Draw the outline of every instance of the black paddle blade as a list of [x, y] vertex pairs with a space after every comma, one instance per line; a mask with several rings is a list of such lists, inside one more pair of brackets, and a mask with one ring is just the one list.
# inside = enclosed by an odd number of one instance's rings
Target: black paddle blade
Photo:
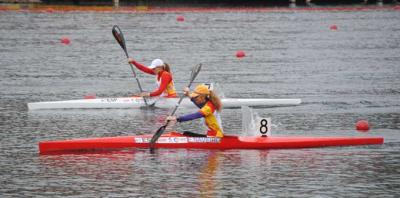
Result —
[[146, 101], [147, 105], [145, 106], [138, 107], [140, 108], [138, 109], [145, 110], [154, 110], [158, 108], [158, 107], [155, 106], [155, 103], [157, 102], [154, 102], [150, 104], [147, 103], [150, 101]]
[[114, 37], [119, 44], [126, 54], [127, 58], [128, 57], [125, 41], [124, 36], [120, 28], [116, 25], [114, 25], [112, 29], [112, 33]]
[[166, 128], [168, 123], [164, 125], [159, 128], [153, 136], [150, 142], [150, 150], [152, 151], [154, 148], [156, 142], [163, 133], [164, 132]]
[[193, 68], [191, 72], [190, 82], [188, 86], [189, 87], [190, 87], [194, 80], [196, 78], [200, 71], [202, 67], [202, 64], [201, 63], [197, 65], [193, 67]]
[[191, 75], [191, 79], [189, 80], [194, 81], [195, 77], [196, 78], [200, 71], [202, 66], [201, 62], [200, 64], [196, 65], [192, 70]]

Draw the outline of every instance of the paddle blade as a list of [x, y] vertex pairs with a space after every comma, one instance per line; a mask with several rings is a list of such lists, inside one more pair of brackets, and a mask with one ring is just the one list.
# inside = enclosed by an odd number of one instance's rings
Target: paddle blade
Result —
[[150, 142], [150, 149], [153, 150], [156, 142], [163, 133], [165, 131], [167, 124], [166, 124], [162, 126], [156, 131], [156, 132], [153, 136]]
[[199, 73], [202, 67], [202, 64], [201, 63], [195, 66], [194, 67], [192, 70], [190, 79], [190, 83], [188, 87], [190, 87], [191, 83], [192, 83]]
[[116, 25], [114, 25], [112, 29], [112, 33], [114, 37], [124, 51], [125, 52], [127, 57], [128, 57], [124, 36], [120, 28]]

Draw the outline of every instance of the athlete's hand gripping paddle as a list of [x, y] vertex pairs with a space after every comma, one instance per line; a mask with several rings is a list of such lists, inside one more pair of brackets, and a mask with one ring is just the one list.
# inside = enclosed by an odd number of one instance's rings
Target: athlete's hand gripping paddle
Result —
[[[114, 25], [112, 29], [112, 33], [114, 37], [121, 47], [125, 53], [125, 54], [128, 60], [129, 58], [129, 56], [127, 52], [125, 38], [124, 40], [124, 36], [120, 28], [116, 25]], [[139, 79], [137, 76], [135, 71], [131, 63], [129, 63], [131, 69], [134, 77], [136, 79], [140, 92], [143, 92]], [[148, 106], [148, 104], [146, 98], [147, 97], [143, 97], [144, 101], [146, 106]]]
[[[158, 139], [163, 133], [168, 125], [170, 121], [168, 120], [165, 125], [161, 126], [156, 132], [153, 136], [150, 142], [150, 152], [154, 153], [153, 152], [155, 147], [155, 144]], [[190, 81], [187, 87], [191, 88], [190, 87], [192, 83], [200, 71], [202, 66], [202, 64], [197, 64], [192, 70], [191, 74]], [[177, 110], [179, 106], [185, 95], [182, 95], [179, 100], [172, 112], [169, 116], [173, 116]]]

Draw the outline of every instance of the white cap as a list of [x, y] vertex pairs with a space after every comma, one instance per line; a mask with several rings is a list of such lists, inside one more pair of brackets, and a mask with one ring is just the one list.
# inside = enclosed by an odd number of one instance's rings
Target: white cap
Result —
[[148, 67], [151, 69], [153, 69], [159, 66], [160, 66], [164, 65], [164, 62], [160, 59], [156, 59], [152, 61], [150, 66]]

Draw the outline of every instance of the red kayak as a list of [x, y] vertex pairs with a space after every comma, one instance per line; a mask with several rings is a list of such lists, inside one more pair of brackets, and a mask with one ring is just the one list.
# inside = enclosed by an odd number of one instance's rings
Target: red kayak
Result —
[[[278, 137], [269, 137], [255, 136], [251, 137], [231, 136], [226, 136], [222, 138], [214, 137], [188, 137], [176, 132], [171, 132], [160, 137], [155, 145], [156, 148], [182, 148], [205, 149], [284, 149], [307, 148], [319, 147], [338, 146], [370, 145], [373, 144], [383, 144], [384, 140], [382, 137], [298, 137], [294, 136]], [[99, 150], [110, 150], [130, 148], [149, 148], [149, 143], [152, 135], [139, 135], [135, 136], [107, 137], [95, 138], [79, 139], [52, 141], [47, 141], [39, 142], [39, 150], [40, 154], [48, 154], [58, 152], [92, 151]]]

